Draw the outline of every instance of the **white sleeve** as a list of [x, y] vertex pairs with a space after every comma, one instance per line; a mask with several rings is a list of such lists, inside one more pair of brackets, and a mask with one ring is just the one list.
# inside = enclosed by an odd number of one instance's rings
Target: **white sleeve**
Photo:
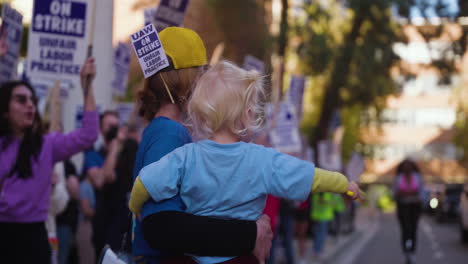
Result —
[[66, 188], [66, 184], [64, 175], [63, 162], [59, 162], [61, 163], [57, 163], [54, 167], [54, 171], [58, 174], [58, 181], [55, 185], [52, 191], [50, 204], [50, 208], [49, 212], [54, 216], [59, 214], [64, 211], [68, 202], [70, 197]]

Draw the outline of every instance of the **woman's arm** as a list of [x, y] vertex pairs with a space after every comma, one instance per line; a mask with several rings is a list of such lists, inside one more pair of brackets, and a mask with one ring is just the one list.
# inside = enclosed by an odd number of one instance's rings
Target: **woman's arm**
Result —
[[[98, 114], [96, 111], [96, 106], [93, 92], [92, 91], [92, 81], [94, 78], [96, 72], [93, 58], [88, 58], [82, 67], [81, 74], [81, 78], [83, 87], [84, 101], [84, 109], [82, 123], [82, 127], [75, 130], [67, 134], [58, 133], [51, 135], [52, 139], [53, 157], [54, 162], [60, 161], [68, 158], [71, 156], [92, 146], [98, 136]], [[86, 82], [89, 86], [84, 86]]]
[[170, 252], [214, 256], [230, 256], [254, 254], [260, 259], [264, 259], [268, 256], [271, 245], [271, 240], [273, 236], [268, 217], [264, 216], [257, 221], [225, 220], [193, 215], [184, 212], [168, 211], [164, 211], [147, 216], [142, 222], [145, 239], [151, 247]]

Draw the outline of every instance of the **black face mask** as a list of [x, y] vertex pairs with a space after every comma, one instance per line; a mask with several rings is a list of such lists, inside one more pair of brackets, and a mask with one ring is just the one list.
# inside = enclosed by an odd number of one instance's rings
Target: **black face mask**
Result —
[[118, 130], [118, 126], [112, 126], [107, 132], [104, 137], [105, 141], [107, 142], [111, 142], [112, 140], [116, 138]]

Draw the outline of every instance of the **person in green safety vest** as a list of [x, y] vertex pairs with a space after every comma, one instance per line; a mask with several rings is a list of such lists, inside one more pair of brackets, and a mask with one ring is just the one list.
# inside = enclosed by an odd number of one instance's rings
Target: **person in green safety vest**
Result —
[[311, 197], [311, 211], [310, 215], [313, 222], [315, 222], [314, 233], [314, 257], [318, 259], [322, 258], [323, 249], [324, 247], [328, 232], [329, 223], [334, 219], [334, 204], [332, 196], [330, 193], [314, 193]]
[[330, 226], [330, 233], [334, 236], [338, 237], [341, 231], [341, 228], [343, 216], [346, 206], [343, 197], [340, 195], [331, 194], [332, 196], [332, 202], [334, 210], [334, 218], [331, 223]]

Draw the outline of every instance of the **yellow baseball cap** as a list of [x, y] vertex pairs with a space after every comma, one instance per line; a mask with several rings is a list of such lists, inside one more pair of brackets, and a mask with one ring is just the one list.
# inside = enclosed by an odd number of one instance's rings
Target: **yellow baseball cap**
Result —
[[202, 40], [196, 32], [190, 29], [179, 27], [167, 27], [159, 33], [159, 36], [163, 47], [166, 53], [172, 60], [175, 69], [180, 69], [201, 66], [206, 65], [207, 63], [206, 49]]

